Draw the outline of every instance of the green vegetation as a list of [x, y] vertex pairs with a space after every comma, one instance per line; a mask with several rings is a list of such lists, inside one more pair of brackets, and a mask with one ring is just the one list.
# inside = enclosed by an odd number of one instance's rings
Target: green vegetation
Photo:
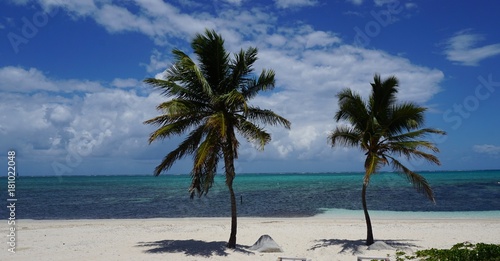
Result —
[[150, 143], [158, 139], [164, 139], [189, 132], [179, 146], [164, 157], [162, 162], [155, 168], [155, 176], [168, 169], [178, 160], [189, 154], [193, 154], [192, 183], [190, 189], [192, 198], [196, 192], [199, 196], [207, 193], [212, 186], [218, 167], [219, 160], [223, 159], [226, 183], [230, 193], [232, 219], [231, 224], [231, 232], [227, 247], [236, 248], [237, 216], [235, 196], [232, 185], [236, 174], [234, 162], [238, 157], [239, 143], [236, 132], [261, 149], [271, 140], [271, 136], [259, 124], [281, 125], [290, 129], [290, 122], [271, 111], [252, 106], [247, 102], [262, 91], [273, 90], [275, 83], [275, 75], [273, 70], [263, 70], [257, 79], [254, 74], [252, 66], [257, 59], [257, 49], [251, 47], [232, 56], [226, 51], [222, 37], [211, 30], [206, 30], [205, 35], [197, 34], [190, 45], [198, 59], [199, 65], [183, 52], [177, 49], [172, 50], [175, 62], [165, 73], [165, 79], [148, 78], [144, 81], [160, 90], [169, 99], [156, 107], [163, 114], [144, 122], [159, 127], [149, 137]]
[[451, 249], [435, 249], [435, 248], [417, 251], [414, 255], [406, 255], [406, 253], [402, 251], [396, 252], [397, 261], [411, 260], [434, 261], [500, 261], [500, 245], [480, 243], [476, 244], [472, 244], [468, 242], [465, 242], [454, 245]]
[[367, 228], [367, 237], [366, 244], [370, 245], [374, 243], [372, 228], [366, 202], [366, 191], [372, 174], [377, 172], [383, 165], [391, 165], [394, 170], [408, 179], [418, 191], [422, 192], [434, 203], [433, 191], [425, 178], [409, 169], [400, 162], [398, 158], [402, 156], [408, 160], [415, 159], [422, 159], [434, 164], [441, 164], [437, 157], [427, 152], [439, 152], [438, 148], [432, 143], [421, 139], [430, 134], [446, 134], [442, 130], [423, 128], [425, 108], [410, 102], [396, 103], [396, 95], [398, 91], [398, 80], [394, 76], [382, 81], [379, 75], [375, 75], [371, 93], [367, 102], [350, 89], [345, 89], [337, 94], [339, 109], [335, 116], [336, 121], [347, 121], [349, 125], [339, 126], [331, 133], [328, 139], [332, 146], [340, 145], [350, 147], [360, 147], [366, 156], [364, 167], [365, 172], [362, 190], [362, 202]]

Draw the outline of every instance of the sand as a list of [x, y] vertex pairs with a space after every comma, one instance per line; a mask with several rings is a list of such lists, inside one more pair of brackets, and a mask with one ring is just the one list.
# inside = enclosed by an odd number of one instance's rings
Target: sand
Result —
[[[390, 256], [393, 261], [396, 250], [369, 250], [364, 244], [366, 228], [363, 218], [308, 217], [310, 218], [238, 218], [238, 248], [234, 250], [226, 249], [225, 244], [230, 234], [230, 218], [195, 218], [116, 220], [16, 220], [16, 253], [7, 252], [8, 244], [2, 244], [4, 249], [0, 250], [0, 260], [72, 260], [254, 260], [275, 260], [279, 257], [303, 257], [313, 260], [356, 260], [356, 256]], [[449, 248], [456, 243], [467, 241], [475, 243], [479, 242], [500, 244], [500, 218], [469, 219], [405, 219], [377, 218], [372, 220], [375, 239], [378, 243], [378, 249], [388, 245], [409, 251], [425, 248]], [[269, 234], [283, 249], [284, 253], [260, 253], [247, 250], [263, 234]], [[2, 225], [2, 234], [8, 234], [9, 225]]]

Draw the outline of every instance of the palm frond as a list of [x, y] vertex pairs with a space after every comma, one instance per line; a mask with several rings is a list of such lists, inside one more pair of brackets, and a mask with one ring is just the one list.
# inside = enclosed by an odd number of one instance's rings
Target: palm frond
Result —
[[253, 64], [257, 58], [257, 48], [249, 47], [245, 52], [242, 48], [239, 53], [234, 55], [234, 59], [231, 61], [230, 65], [231, 73], [231, 77], [226, 80], [230, 80], [228, 84], [230, 89], [239, 89], [240, 86], [244, 87], [245, 86], [252, 82], [252, 78], [250, 78], [250, 74], [253, 70]]
[[267, 70], [263, 69], [258, 79], [255, 80], [255, 79], [250, 82], [248, 82], [249, 84], [243, 88], [242, 92], [246, 99], [250, 99], [254, 97], [261, 91], [266, 91], [274, 89], [275, 83], [275, 74], [274, 70]]
[[337, 122], [341, 120], [346, 120], [357, 128], [362, 130], [368, 128], [367, 124], [369, 121], [370, 116], [367, 110], [367, 106], [359, 94], [355, 93], [349, 89], [345, 89], [340, 92], [337, 95], [339, 105], [339, 109], [336, 113], [334, 118], [335, 118]]
[[396, 135], [404, 132], [405, 131], [411, 131], [419, 128], [423, 125], [424, 121], [424, 113], [427, 109], [412, 103], [404, 103], [402, 104], [396, 104], [392, 105], [389, 109], [388, 117], [386, 119], [387, 121], [386, 126], [387, 124], [388, 135]]
[[262, 128], [256, 125], [251, 122], [246, 120], [242, 117], [241, 122], [236, 126], [239, 133], [248, 140], [248, 141], [257, 145], [259, 150], [263, 150], [265, 145], [271, 140], [271, 135], [268, 133]]
[[365, 173], [363, 181], [365, 186], [368, 186], [369, 183], [372, 175], [378, 171], [381, 167], [381, 162], [384, 162], [379, 156], [374, 153], [373, 153], [368, 152], [367, 155], [364, 168], [365, 168]]
[[399, 82], [396, 77], [392, 76], [382, 81], [379, 74], [375, 74], [373, 83], [371, 83], [372, 88], [372, 92], [369, 99], [369, 109], [376, 118], [381, 119], [385, 118], [389, 108], [395, 103], [396, 99], [396, 95], [398, 92], [398, 88]]
[[160, 164], [156, 167], [154, 172], [155, 176], [159, 176], [161, 172], [166, 171], [172, 166], [174, 162], [182, 158], [187, 154], [191, 154], [197, 149], [200, 142], [205, 132], [204, 128], [200, 127], [192, 131], [184, 141], [174, 150], [169, 153], [165, 156]]
[[212, 133], [208, 134], [206, 138], [197, 149], [194, 158], [194, 164], [193, 169], [191, 173], [192, 178], [192, 182], [189, 191], [192, 199], [196, 193], [200, 197], [203, 195], [208, 193], [213, 184], [217, 169], [218, 163], [220, 156], [221, 147], [219, 141], [218, 143], [217, 134]]
[[248, 108], [247, 101], [241, 92], [240, 93], [237, 89], [233, 89], [233, 90], [225, 94], [221, 95], [216, 98], [217, 102], [222, 102], [225, 104], [225, 108], [230, 111], [233, 112], [238, 111], [236, 110], [242, 109], [245, 114]]
[[179, 99], [175, 99], [163, 103], [158, 106], [157, 109], [162, 110], [164, 114], [145, 121], [144, 124], [147, 124], [160, 126], [161, 127], [151, 134], [149, 140], [150, 143], [158, 138], [166, 138], [175, 135], [179, 135], [202, 122], [207, 115], [207, 112], [203, 110], [204, 104]]
[[188, 191], [189, 191], [191, 199], [194, 198], [195, 193], [200, 197], [207, 194], [213, 185], [216, 174], [217, 167], [219, 159], [219, 155], [211, 155], [207, 158], [203, 167], [198, 169], [194, 169], [191, 173], [191, 177], [192, 181]]
[[421, 129], [404, 133], [402, 133], [398, 135], [392, 135], [386, 138], [387, 141], [408, 141], [413, 140], [417, 138], [421, 138], [424, 137], [429, 134], [433, 134], [446, 135], [446, 132], [445, 132], [441, 130], [430, 128], [423, 128], [425, 129]]
[[172, 99], [172, 100], [164, 102], [158, 105], [156, 109], [173, 118], [174, 119], [193, 118], [204, 117], [201, 115], [205, 115], [207, 111], [209, 111], [210, 104], [205, 103], [196, 101], [181, 99]]
[[219, 139], [223, 139], [226, 137], [227, 133], [228, 124], [229, 124], [228, 120], [225, 116], [225, 113], [221, 111], [217, 112], [215, 112], [208, 116], [207, 119], [205, 126], [206, 128], [211, 130], [214, 136], [216, 132], [219, 137]]
[[426, 179], [422, 176], [410, 170], [401, 163], [396, 159], [390, 156], [388, 156], [394, 169], [400, 172], [400, 174], [404, 175], [407, 179], [414, 187], [417, 191], [422, 193], [428, 197], [428, 199], [435, 203], [434, 193]]
[[208, 159], [214, 155], [219, 155], [220, 151], [221, 151], [220, 136], [218, 132], [210, 129], [206, 135], [205, 139], [202, 141], [196, 150], [194, 156], [194, 163], [193, 170], [197, 173], [204, 169]]
[[225, 50], [223, 38], [214, 31], [207, 29], [204, 34], [197, 34], [193, 40], [191, 46], [194, 52], [197, 56], [200, 63], [200, 69], [203, 75], [204, 75], [209, 86], [213, 88], [214, 93], [224, 93], [225, 89], [221, 84], [225, 80], [229, 73], [230, 68], [229, 53]]
[[198, 98], [200, 94], [209, 98], [213, 93], [212, 87], [206, 78], [204, 73], [189, 56], [180, 50], [174, 49], [172, 52], [176, 58], [176, 62], [174, 66], [172, 66], [170, 70], [167, 71], [167, 77], [170, 81], [174, 82], [178, 81], [186, 85], [191, 87], [190, 89], [198, 92], [191, 92], [196, 93]]
[[328, 139], [328, 141], [332, 146], [333, 147], [338, 145], [343, 146], [352, 147], [356, 147], [360, 145], [362, 134], [358, 129], [344, 125], [342, 126], [337, 126], [335, 130], [329, 134]]
[[164, 96], [169, 97], [192, 98], [198, 96], [190, 89], [182, 86], [173, 81], [153, 78], [148, 78], [144, 80], [144, 82], [151, 85], [156, 89], [158, 89]]
[[407, 141], [403, 142], [392, 142], [388, 145], [389, 149], [388, 150], [391, 154], [395, 154], [397, 155], [406, 157], [408, 160], [413, 159], [422, 159], [434, 164], [440, 165], [440, 161], [435, 155], [421, 151], [420, 149], [423, 148], [430, 150], [433, 152], [439, 152], [439, 149], [433, 144], [429, 142], [425, 141]]
[[149, 139], [149, 143], [152, 143], [154, 140], [159, 139], [164, 139], [172, 136], [173, 135], [179, 135], [185, 132], [191, 128], [189, 127], [196, 126], [199, 122], [200, 121], [195, 121], [191, 119], [186, 119], [184, 120], [179, 120], [169, 124], [166, 124], [162, 126], [150, 134]]
[[248, 120], [262, 123], [268, 125], [275, 126], [279, 125], [283, 126], [287, 129], [291, 129], [291, 122], [289, 121], [285, 118], [277, 114], [271, 110], [265, 109], [260, 109], [259, 107], [249, 106], [247, 112], [246, 116]]

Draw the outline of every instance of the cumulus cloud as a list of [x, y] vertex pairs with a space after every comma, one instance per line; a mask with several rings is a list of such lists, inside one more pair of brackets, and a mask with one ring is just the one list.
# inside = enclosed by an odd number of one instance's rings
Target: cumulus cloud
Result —
[[[171, 4], [160, 0], [136, 0], [124, 5], [113, 4], [109, 1], [95, 1], [91, 0], [79, 1], [67, 1], [37, 0], [45, 10], [50, 10], [58, 8], [73, 16], [74, 19], [90, 18], [103, 27], [109, 32], [113, 33], [124, 32], [139, 32], [145, 34], [155, 40], [155, 43], [162, 45], [168, 44], [168, 36], [174, 36], [185, 39], [189, 39], [194, 33], [202, 31], [207, 27], [211, 28], [215, 26], [212, 21], [205, 19], [204, 15], [200, 14], [199, 17], [181, 13], [179, 9]], [[138, 9], [136, 12], [130, 11]]]
[[[112, 33], [137, 32], [149, 36], [158, 44], [169, 42], [183, 43], [178, 47], [189, 53], [188, 43], [193, 35], [207, 27], [215, 28], [224, 37], [227, 48], [232, 52], [255, 45], [259, 50], [255, 71], [259, 72], [265, 67], [276, 71], [276, 91], [256, 97], [251, 103], [262, 108], [268, 108], [292, 121], [292, 131], [276, 127], [267, 127], [273, 139], [263, 152], [256, 152], [250, 143], [242, 142], [240, 161], [264, 161], [269, 159], [294, 160], [330, 160], [335, 158], [339, 165], [342, 160], [351, 159], [362, 160], [356, 150], [338, 148], [332, 149], [326, 142], [327, 135], [335, 126], [333, 116], [337, 108], [336, 93], [347, 86], [367, 97], [374, 73], [380, 73], [384, 77], [394, 75], [400, 79], [400, 99], [425, 103], [441, 90], [439, 85], [444, 77], [442, 71], [412, 64], [410, 60], [378, 50], [366, 49], [346, 44], [335, 32], [318, 30], [306, 24], [299, 24], [276, 27], [277, 14], [258, 8], [230, 8], [218, 10], [217, 17], [198, 12], [188, 14], [162, 1], [143, 0], [132, 3], [136, 8], [127, 9], [128, 5], [120, 6], [110, 1], [89, 1], [85, 6], [93, 11], [79, 11], [72, 4], [53, 2], [68, 12], [73, 12], [76, 16], [92, 18], [101, 26]], [[9, 117], [22, 119], [10, 126], [0, 121], [0, 135], [15, 135], [16, 147], [25, 148], [39, 158], [57, 155], [59, 162], [64, 163], [69, 151], [79, 151], [86, 157], [101, 157], [113, 162], [139, 158], [156, 162], [175, 145], [177, 140], [147, 146], [147, 137], [153, 126], [143, 126], [143, 121], [156, 115], [155, 107], [165, 99], [156, 93], [137, 94], [133, 87], [140, 83], [136, 78], [116, 78], [107, 86], [97, 82], [73, 79], [55, 79], [36, 68], [10, 67], [0, 68], [0, 86], [3, 92], [0, 109], [19, 108]], [[169, 51], [160, 52], [158, 47], [151, 51], [150, 60], [141, 65], [151, 76], [160, 75], [171, 63]], [[315, 4], [317, 1], [276, 1], [276, 5], [285, 8]], [[78, 90], [85, 93], [76, 95], [69, 93]], [[40, 0], [44, 5], [49, 5], [50, 0]], [[35, 95], [23, 95], [35, 91]], [[34, 126], [27, 129], [21, 126]]]
[[89, 93], [81, 97], [77, 96], [55, 96], [42, 93], [28, 96], [16, 93], [3, 93], [0, 99], [0, 110], [10, 112], [9, 118], [3, 119], [0, 124], [2, 142], [8, 147], [18, 150], [29, 163], [25, 168], [38, 166], [44, 170], [44, 175], [53, 175], [77, 173], [84, 174], [92, 174], [90, 169], [82, 170], [78, 169], [86, 163], [96, 166], [94, 160], [117, 164], [121, 161], [128, 161], [143, 157], [145, 154], [152, 155], [160, 146], [148, 146], [147, 136], [152, 130], [151, 126], [146, 126], [141, 122], [156, 115], [155, 107], [163, 98], [156, 93], [152, 93], [147, 96], [139, 96], [133, 91], [127, 91], [116, 89], [109, 89], [103, 92]]
[[228, 4], [241, 5], [243, 1], [243, 0], [222, 0], [225, 2], [230, 3]]
[[499, 55], [500, 53], [500, 43], [493, 44], [476, 47], [478, 43], [485, 39], [483, 35], [475, 34], [471, 33], [470, 30], [465, 30], [456, 33], [455, 35], [446, 41], [445, 51], [444, 52], [448, 60], [454, 62], [461, 65], [470, 66], [477, 66], [479, 62], [487, 58]]
[[473, 146], [473, 150], [478, 153], [484, 154], [495, 155], [499, 155], [500, 153], [500, 146], [498, 146], [487, 144], [483, 144], [485, 145], [477, 145]]
[[112, 81], [111, 85], [118, 88], [133, 88], [138, 86], [142, 84], [141, 83], [139, 80], [131, 78], [124, 79], [120, 78], [117, 78]]
[[289, 119], [292, 123], [292, 128], [290, 132], [277, 128], [272, 128], [274, 144], [280, 148], [279, 153], [288, 157], [313, 158], [319, 158], [332, 157], [326, 142], [327, 135], [335, 126], [333, 118], [335, 112], [338, 108], [335, 95], [343, 88], [351, 88], [366, 97], [371, 89], [370, 84], [375, 72], [381, 73], [383, 78], [394, 75], [400, 80], [400, 99], [424, 103], [440, 91], [439, 83], [445, 77], [441, 71], [413, 65], [409, 60], [379, 51], [359, 48], [347, 45], [343, 45], [326, 51], [318, 50], [309, 50], [298, 56], [287, 54], [287, 50], [269, 49], [263, 49], [260, 53], [260, 63], [276, 71], [277, 84], [283, 91], [267, 96], [257, 96], [254, 101], [261, 107], [270, 108]]
[[407, 9], [411, 9], [418, 8], [418, 5], [412, 2], [407, 2], [409, 3], [405, 3], [405, 6]]
[[298, 7], [309, 6], [313, 6], [317, 4], [317, 1], [315, 0], [275, 0], [275, 3], [277, 7], [282, 8], [289, 8]]
[[76, 91], [87, 92], [92, 92], [102, 90], [103, 86], [99, 83], [94, 81], [72, 79], [64, 80], [59, 80], [51, 79], [38, 69], [34, 68], [25, 69], [25, 68], [13, 66], [0, 67], [0, 88], [4, 91], [27, 93], [37, 91], [64, 92], [72, 92]]
[[375, 5], [377, 6], [381, 6], [387, 4], [396, 3], [394, 2], [399, 2], [399, 0], [374, 0]]
[[363, 0], [346, 0], [346, 1], [351, 3], [355, 5], [359, 5], [363, 4]]

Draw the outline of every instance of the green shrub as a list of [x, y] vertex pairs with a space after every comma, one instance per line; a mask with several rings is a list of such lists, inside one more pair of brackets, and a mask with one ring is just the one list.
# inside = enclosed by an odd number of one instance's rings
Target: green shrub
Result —
[[500, 245], [479, 243], [477, 244], [472, 244], [468, 242], [465, 242], [454, 245], [451, 249], [439, 249], [431, 248], [433, 249], [420, 250], [415, 252], [415, 256], [402, 256], [406, 254], [401, 251], [396, 252], [396, 260], [400, 261], [405, 260], [412, 260], [414, 259], [428, 261], [500, 261]]

